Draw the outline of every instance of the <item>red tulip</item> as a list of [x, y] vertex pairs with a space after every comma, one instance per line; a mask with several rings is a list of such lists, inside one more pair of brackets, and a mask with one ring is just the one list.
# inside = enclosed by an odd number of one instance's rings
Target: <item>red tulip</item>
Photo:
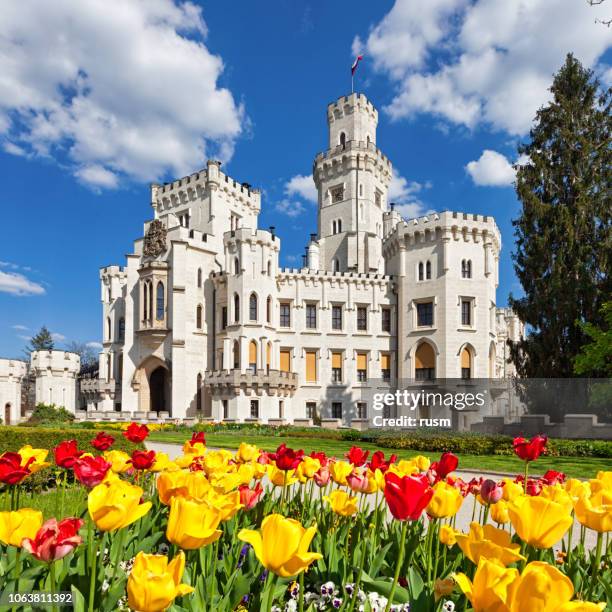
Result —
[[431, 499], [434, 493], [425, 475], [415, 477], [413, 476], [406, 476], [402, 477], [392, 472], [385, 474], [385, 484], [384, 493], [390, 512], [396, 519], [401, 521], [408, 520], [418, 520]]
[[24, 538], [22, 542], [22, 547], [29, 552], [40, 561], [51, 562], [64, 557], [81, 543], [82, 539], [78, 534], [79, 529], [83, 526], [84, 521], [77, 518], [67, 518], [58, 523], [56, 519], [52, 518], [45, 522], [39, 530], [33, 540], [29, 538]]
[[29, 466], [35, 460], [34, 456], [30, 458], [25, 465], [22, 465], [22, 458], [20, 454], [15, 452], [5, 452], [0, 457], [0, 482], [10, 485], [14, 485], [18, 484], [27, 476], [31, 473]]
[[350, 450], [345, 455], [349, 462], [356, 467], [360, 467], [364, 465], [367, 460], [369, 455], [369, 451], [363, 451], [360, 447], [352, 446]]
[[435, 481], [443, 480], [458, 467], [458, 458], [453, 453], [445, 452], [442, 455], [439, 461], [432, 463], [429, 469], [434, 476]]
[[318, 459], [320, 463], [321, 466], [324, 467], [328, 465], [329, 461], [329, 460], [325, 452], [319, 451], [320, 452], [313, 451], [310, 453], [310, 457], [314, 459]]
[[374, 472], [377, 468], [383, 473], [387, 471], [390, 465], [394, 463], [397, 459], [397, 455], [392, 454], [387, 462], [384, 458], [384, 452], [379, 450], [379, 451], [374, 452], [368, 466]]
[[103, 481], [108, 471], [111, 467], [111, 463], [106, 461], [100, 456], [96, 457], [86, 456], [76, 460], [73, 465], [74, 474], [77, 479], [88, 488], [93, 488]]
[[287, 447], [283, 442], [277, 449], [275, 456], [276, 466], [281, 470], [288, 471], [297, 468], [301, 461], [304, 454], [303, 450], [296, 451]]
[[566, 475], [564, 473], [553, 470], [549, 470], [543, 475], [542, 480], [546, 485], [553, 485], [557, 484], [564, 483], [566, 479]]
[[494, 480], [488, 479], [483, 482], [481, 487], [480, 492], [481, 497], [486, 504], [495, 504], [502, 498], [503, 494], [503, 488], [497, 483]]
[[102, 452], [107, 450], [111, 447], [115, 440], [114, 437], [102, 431], [98, 433], [96, 437], [91, 441], [92, 446], [98, 450]]
[[206, 434], [202, 431], [198, 432], [193, 432], [192, 437], [188, 442], [191, 446], [195, 446], [196, 443], [200, 443], [204, 445], [206, 444], [205, 435]]
[[84, 451], [77, 449], [77, 440], [65, 440], [58, 445], [54, 450], [55, 461], [58, 466], [69, 469], [73, 467], [74, 462], [84, 454]]
[[243, 506], [245, 510], [249, 510], [253, 508], [258, 502], [263, 492], [263, 487], [259, 481], [252, 490], [248, 485], [241, 485], [238, 489], [240, 493], [240, 502]]
[[329, 482], [331, 474], [328, 466], [327, 465], [320, 468], [314, 475], [314, 480], [317, 486], [321, 488], [326, 486]]
[[140, 470], [145, 470], [150, 469], [155, 461], [156, 452], [152, 450], [150, 451], [135, 450], [132, 454], [130, 460], [126, 463], [130, 463], [135, 469]]
[[446, 480], [447, 483], [460, 490], [462, 495], [465, 498], [469, 494], [470, 490], [470, 483], [465, 482], [461, 477], [447, 476]]
[[546, 450], [547, 438], [546, 436], [537, 435], [530, 440], [528, 440], [523, 437], [516, 437], [513, 441], [513, 449], [516, 455], [525, 461], [534, 461]]
[[469, 493], [470, 493], [476, 496], [480, 493], [481, 488], [484, 481], [483, 477], [477, 477], [479, 478], [473, 477], [468, 484]]
[[143, 424], [138, 424], [133, 421], [123, 433], [124, 437], [132, 442], [136, 443], [140, 443], [144, 441], [148, 436], [149, 432], [147, 425]]

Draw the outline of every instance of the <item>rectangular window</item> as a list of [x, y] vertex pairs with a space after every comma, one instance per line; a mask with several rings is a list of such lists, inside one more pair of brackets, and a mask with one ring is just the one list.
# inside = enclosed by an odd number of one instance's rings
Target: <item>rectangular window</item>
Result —
[[467, 326], [471, 325], [471, 300], [461, 300], [461, 319], [462, 325]]
[[255, 399], [250, 401], [250, 417], [253, 418], [259, 418], [259, 401]]
[[284, 402], [283, 400], [279, 400], [279, 419], [283, 419], [284, 417]]
[[223, 401], [222, 399], [223, 414], [223, 418], [224, 420], [229, 418], [229, 410], [228, 401], [229, 400], [225, 399]]
[[342, 306], [338, 305], [334, 305], [332, 308], [332, 329], [336, 331], [342, 330], [343, 323]]
[[306, 304], [306, 329], [317, 329], [317, 309], [316, 304]]
[[227, 306], [223, 306], [222, 308], [221, 315], [221, 329], [226, 329], [228, 322], [228, 311]]
[[342, 403], [340, 402], [332, 402], [332, 418], [339, 419], [343, 418], [342, 417]]
[[115, 403], [114, 406], [114, 410], [117, 412], [121, 412], [122, 403]]
[[280, 371], [285, 372], [291, 372], [291, 353], [290, 349], [280, 349]]
[[306, 351], [305, 357], [306, 361], [306, 382], [317, 382], [317, 351], [310, 351]]
[[341, 383], [343, 378], [342, 373], [342, 366], [343, 356], [341, 352], [333, 352], [332, 355], [332, 382]]
[[306, 402], [306, 414], [307, 418], [315, 420], [316, 416], [316, 406], [317, 408], [316, 402]]
[[357, 380], [360, 382], [365, 382], [367, 379], [367, 353], [357, 353]]
[[429, 380], [433, 380], [435, 377], [435, 368], [416, 368], [415, 371], [415, 379], [420, 381]]
[[357, 307], [357, 331], [367, 331], [367, 307], [363, 306]]
[[380, 191], [378, 190], [376, 190], [375, 195], [375, 202], [376, 206], [381, 207], [382, 201], [382, 195]]
[[390, 333], [391, 331], [391, 308], [383, 308], [381, 312], [382, 318], [382, 331]]
[[280, 306], [280, 322], [279, 320], [280, 327], [287, 328], [291, 327], [291, 307], [289, 303], [281, 303]]
[[433, 326], [433, 302], [427, 302], [425, 303], [417, 303], [417, 326], [421, 327], [426, 326]]
[[381, 354], [381, 373], [383, 381], [389, 381], [391, 377], [390, 360], [390, 354]]
[[357, 418], [362, 419], [367, 419], [367, 403], [365, 402], [358, 402], [357, 405]]

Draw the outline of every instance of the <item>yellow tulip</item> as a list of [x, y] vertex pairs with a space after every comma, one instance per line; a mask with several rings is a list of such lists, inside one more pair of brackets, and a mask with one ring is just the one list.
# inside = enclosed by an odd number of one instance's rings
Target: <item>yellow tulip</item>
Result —
[[573, 523], [573, 518], [564, 506], [554, 501], [542, 497], [525, 495], [514, 500], [508, 504], [508, 513], [512, 524], [520, 538], [527, 543], [537, 548], [549, 548], [559, 541]]
[[472, 605], [474, 612], [506, 612], [510, 609], [507, 604], [509, 589], [518, 576], [518, 571], [513, 568], [507, 568], [495, 561], [490, 561], [483, 557], [478, 565], [473, 582], [463, 573], [454, 575], [455, 582], [466, 596]]
[[194, 454], [184, 454], [175, 458], [174, 462], [179, 468], [184, 469], [189, 468], [195, 459], [201, 456]]
[[254, 468], [254, 478], [257, 479], [262, 479], [267, 473], [267, 465], [261, 463], [255, 462], [250, 465]]
[[28, 538], [33, 539], [43, 523], [43, 516], [42, 512], [28, 508], [23, 508], [19, 510], [11, 512], [0, 512], [0, 542], [6, 545], [20, 547], [24, 538]]
[[517, 552], [520, 550], [520, 544], [512, 544], [510, 533], [502, 529], [499, 529], [490, 524], [482, 525], [473, 521], [470, 525], [470, 530], [468, 534], [457, 532], [455, 534], [456, 541], [465, 555], [475, 564], [478, 565], [481, 559], [493, 560], [505, 566], [525, 558]]
[[589, 481], [592, 491], [596, 492], [602, 489], [606, 489], [612, 492], [612, 471], [599, 471], [597, 474], [597, 478]]
[[211, 485], [220, 493], [227, 493], [235, 489], [243, 483], [243, 478], [238, 472], [226, 472], [226, 473], [217, 475], [213, 474], [211, 476]]
[[90, 516], [100, 530], [105, 531], [113, 531], [124, 527], [134, 522], [146, 514], [152, 506], [151, 502], [140, 503], [143, 493], [141, 488], [121, 480], [117, 480], [113, 482], [103, 482], [92, 489], [88, 496], [88, 508]]
[[167, 453], [161, 452], [157, 452], [155, 456], [155, 460], [152, 466], [149, 471], [153, 472], [176, 471], [180, 469], [173, 461], [171, 461]]
[[294, 477], [295, 471], [294, 469], [286, 471], [278, 469], [275, 464], [270, 463], [267, 467], [267, 471], [270, 482], [276, 486], [289, 486], [297, 482], [297, 478]]
[[451, 527], [452, 526], [446, 525], [441, 525], [439, 533], [439, 539], [442, 544], [449, 546], [453, 546], [456, 542], [456, 530]]
[[328, 495], [322, 498], [329, 503], [333, 511], [342, 516], [351, 516], [358, 511], [357, 504], [357, 497], [350, 497], [345, 491], [335, 490]]
[[182, 471], [172, 471], [170, 472], [164, 472], [159, 475], [156, 482], [158, 496], [161, 502], [165, 505], [169, 505], [173, 497], [176, 495], [186, 496], [188, 492], [187, 485], [187, 473]]
[[396, 464], [392, 465], [389, 469], [395, 472], [401, 476], [410, 476], [420, 471], [416, 461], [412, 459], [410, 460], [401, 460]]
[[589, 498], [585, 497], [577, 500], [574, 506], [577, 520], [583, 525], [600, 533], [612, 531], [612, 503], [595, 505], [594, 501], [598, 502], [598, 496], [601, 500], [601, 494], [597, 494]]
[[182, 450], [185, 456], [189, 455], [196, 456], [203, 456], [206, 451], [206, 446], [201, 442], [197, 442], [192, 444], [190, 440], [189, 440], [184, 443]]
[[229, 463], [233, 456], [229, 451], [222, 449], [223, 450], [210, 451], [205, 455], [203, 461], [204, 469], [208, 476], [212, 474], [220, 474], [226, 472], [232, 468]]
[[258, 457], [260, 453], [259, 449], [254, 445], [249, 444], [242, 442], [238, 448], [236, 452], [236, 460], [241, 463], [245, 463], [255, 461]]
[[453, 516], [457, 513], [463, 502], [463, 497], [460, 490], [443, 481], [440, 481], [433, 486], [434, 493], [426, 510], [429, 515], [438, 518], [443, 518]]
[[431, 464], [431, 463], [430, 459], [426, 457], [421, 455], [416, 455], [412, 460], [414, 461], [421, 472], [424, 472], [428, 470]]
[[297, 575], [308, 568], [310, 564], [322, 558], [321, 554], [307, 551], [316, 532], [316, 525], [305, 529], [298, 521], [286, 518], [278, 514], [268, 515], [263, 521], [259, 531], [243, 529], [239, 532], [238, 537], [241, 541], [251, 544], [257, 557], [265, 568], [283, 578]]
[[226, 521], [232, 518], [242, 506], [240, 502], [240, 495], [239, 491], [235, 491], [225, 494], [220, 494], [210, 488], [204, 499], [206, 501], [220, 512], [222, 521]]
[[506, 501], [511, 501], [518, 497], [522, 496], [524, 494], [524, 490], [522, 485], [513, 481], [512, 479], [508, 478], [504, 478], [503, 480], [504, 486], [501, 488], [503, 489], [502, 498]]
[[571, 513], [573, 505], [571, 497], [561, 485], [557, 484], [558, 485], [544, 486], [541, 491], [540, 497], [551, 500], [559, 504], [569, 513]]
[[590, 496], [591, 492], [591, 488], [589, 483], [578, 479], [572, 478], [565, 481], [565, 489], [570, 496], [574, 499], [581, 498], [581, 497]]
[[221, 536], [222, 531], [217, 529], [221, 520], [221, 511], [205, 501], [190, 500], [179, 497], [174, 497], [171, 503], [167, 526], [166, 536], [169, 541], [186, 550], [198, 549], [215, 541]]
[[296, 474], [300, 482], [304, 483], [313, 478], [315, 473], [321, 468], [321, 464], [319, 460], [311, 457], [305, 456], [299, 464], [296, 470]]
[[25, 445], [20, 448], [18, 452], [22, 459], [21, 465], [24, 466], [33, 456], [34, 460], [29, 466], [31, 473], [35, 473], [42, 469], [51, 466], [50, 462], [45, 461], [49, 451], [46, 449], [36, 449], [29, 445]]
[[124, 473], [133, 468], [128, 462], [132, 457], [123, 451], [117, 450], [106, 450], [103, 454], [105, 460], [111, 464], [111, 470], [116, 473]]
[[185, 563], [185, 554], [181, 551], [169, 564], [166, 556], [150, 554], [139, 552], [136, 556], [133, 567], [128, 578], [127, 584], [128, 604], [131, 609], [141, 612], [161, 612], [169, 608], [175, 598], [193, 592], [194, 588], [180, 582], [184, 571]]
[[490, 513], [491, 517], [496, 523], [501, 524], [506, 524], [511, 521], [508, 512], [508, 502], [502, 499], [495, 503], [490, 506]]
[[329, 464], [330, 474], [332, 478], [338, 485], [343, 486], [347, 486], [346, 478], [353, 470], [353, 465], [348, 462], [344, 461], [336, 461]]
[[587, 602], [579, 600], [575, 600], [564, 604], [559, 608], [558, 607], [558, 612], [601, 612], [605, 609], [606, 603], [599, 603]]
[[249, 463], [243, 463], [239, 465], [237, 472], [240, 478], [240, 484], [249, 484], [255, 477], [256, 470], [253, 464]]
[[185, 482], [187, 489], [186, 497], [200, 500], [206, 497], [212, 488], [210, 483], [203, 471], [196, 471], [194, 472], [188, 472], [186, 476]]

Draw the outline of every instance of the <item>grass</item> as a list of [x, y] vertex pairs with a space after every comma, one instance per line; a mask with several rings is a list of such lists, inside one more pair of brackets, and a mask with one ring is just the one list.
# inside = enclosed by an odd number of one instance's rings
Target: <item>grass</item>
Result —
[[[242, 442], [253, 444], [267, 451], [274, 451], [282, 441], [291, 447], [303, 449], [307, 454], [314, 450], [323, 451], [330, 456], [341, 457], [355, 444], [366, 450], [374, 451], [381, 449], [374, 444], [326, 439], [284, 436], [283, 437], [244, 434], [240, 432], [223, 433], [219, 432], [206, 433], [207, 445], [213, 447], [235, 449]], [[530, 467], [530, 474], [541, 474], [550, 469], [565, 472], [569, 477], [584, 478], [593, 478], [599, 470], [610, 470], [610, 459], [583, 457], [550, 457], [542, 456]], [[511, 456], [458, 454], [460, 469], [478, 472], [489, 471], [516, 474], [523, 474], [524, 464], [518, 457]], [[182, 432], [159, 431], [150, 433], [149, 440], [165, 443], [183, 443], [190, 435]], [[382, 448], [386, 455], [394, 453], [401, 459], [408, 459], [420, 453], [410, 450]], [[421, 452], [430, 459], [439, 459], [440, 452]]]
[[[61, 495], [57, 489], [53, 489], [42, 492], [28, 492], [24, 491], [20, 493], [19, 502], [19, 508], [30, 508], [42, 511], [45, 520], [54, 517], [59, 519], [69, 517], [79, 517], [86, 511], [86, 501], [87, 497], [86, 492], [82, 486], [69, 485], [65, 490], [63, 504], [63, 513], [61, 510]], [[8, 510], [10, 502], [3, 495], [0, 504], [1, 510]]]

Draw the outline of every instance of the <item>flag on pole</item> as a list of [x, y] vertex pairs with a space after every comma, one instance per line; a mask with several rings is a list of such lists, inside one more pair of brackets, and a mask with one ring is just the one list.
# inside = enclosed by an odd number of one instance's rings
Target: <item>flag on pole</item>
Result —
[[363, 59], [363, 55], [358, 55], [355, 60], [351, 67], [351, 73], [352, 77], [354, 75], [358, 65], [361, 60]]

